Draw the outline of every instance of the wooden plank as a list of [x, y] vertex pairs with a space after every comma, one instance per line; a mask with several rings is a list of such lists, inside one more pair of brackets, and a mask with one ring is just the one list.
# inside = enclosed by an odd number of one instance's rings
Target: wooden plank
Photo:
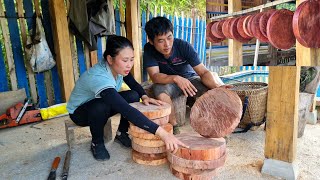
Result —
[[[146, 22], [147, 22], [147, 14], [144, 10], [142, 13], [142, 29], [141, 27], [142, 35], [142, 52], [144, 47], [144, 46], [147, 42], [147, 36], [145, 30], [144, 30]], [[147, 68], [143, 68], [142, 79], [143, 82], [148, 80], [148, 75], [146, 69]], [[144, 61], [143, 57], [142, 60], [143, 61]], [[143, 62], [142, 63], [143, 65]]]
[[86, 64], [86, 69], [88, 70], [91, 66], [90, 52], [89, 49], [88, 45], [84, 43], [84, 52]]
[[90, 54], [90, 59], [91, 67], [98, 63], [97, 51], [96, 50], [94, 51], [90, 51], [89, 56]]
[[73, 69], [74, 81], [77, 81], [79, 78], [79, 73], [80, 75], [78, 68], [78, 61], [77, 52], [76, 48], [75, 39], [74, 35], [70, 32], [70, 29], [69, 31], [70, 47], [71, 50], [72, 62]]
[[[5, 61], [3, 57], [3, 53], [0, 53], [0, 92], [9, 91], [8, 81], [7, 78], [7, 73], [6, 68]], [[2, 48], [2, 44], [0, 41], [0, 48], [3, 52]]]
[[[54, 55], [55, 57], [55, 52], [53, 40], [53, 35], [51, 25], [51, 21], [49, 11], [49, 5], [48, 1], [50, 0], [41, 0], [41, 8], [42, 12], [39, 12], [39, 14], [42, 13], [43, 18], [43, 22], [44, 30], [46, 35], [46, 39], [50, 48], [51, 51]], [[63, 102], [62, 97], [62, 91], [60, 85], [60, 79], [58, 71], [57, 65], [51, 69], [51, 80], [48, 80], [47, 84], [48, 83], [52, 83], [54, 98], [54, 103], [57, 104], [61, 103]], [[52, 88], [49, 88], [51, 87], [47, 85], [47, 91], [48, 97]], [[49, 77], [47, 76], [47, 74], [45, 78]], [[45, 74], [48, 73], [50, 72], [46, 72]], [[39, 92], [39, 88], [38, 88], [38, 92]], [[39, 74], [35, 75], [38, 76], [38, 75]], [[36, 11], [37, 13], [37, 8]], [[37, 84], [38, 87], [38, 84], [37, 82]], [[38, 83], [38, 79], [37, 80]]]
[[120, 8], [119, 7], [120, 14], [121, 32], [121, 36], [127, 37], [126, 36], [126, 31], [124, 21], [125, 23], [125, 13], [123, 7], [123, 0], [119, 0]]
[[[26, 61], [24, 62], [27, 62], [25, 66], [26, 66], [29, 81], [31, 96], [34, 103], [37, 103], [37, 97], [36, 84], [34, 74], [29, 63]], [[27, 36], [26, 23], [24, 18], [19, 18], [19, 22], [20, 26], [22, 40], [23, 50], [26, 45]], [[18, 14], [19, 17], [24, 17], [24, 11], [23, 4], [22, 0], [17, 0], [16, 3]], [[29, 1], [30, 5], [32, 10], [32, 3], [33, 2]], [[26, 10], [26, 16], [30, 15], [29, 14], [28, 15]]]
[[11, 107], [20, 102], [23, 103], [26, 98], [27, 98], [26, 94], [25, 89], [18, 89], [20, 90], [10, 91], [0, 93], [0, 113], [1, 115], [5, 113], [7, 109]]
[[267, 114], [266, 135], [265, 146], [265, 157], [267, 158], [279, 160], [291, 163], [295, 160], [296, 156], [297, 131], [298, 125], [298, 107], [299, 89], [300, 71], [300, 67], [285, 66], [281, 67], [277, 66], [270, 66], [269, 71], [269, 82], [268, 93]]
[[137, 82], [141, 82], [141, 68], [140, 57], [138, 49], [139, 49], [138, 32], [138, 24], [137, 5], [138, 5], [137, 0], [126, 0], [126, 21], [127, 33], [127, 37], [132, 43], [135, 50], [136, 48], [136, 51], [134, 51], [134, 65], [131, 72], [132, 72], [134, 77], [137, 81]]
[[[13, 90], [17, 90], [17, 82], [16, 71], [13, 56], [10, 40], [9, 30], [8, 27], [7, 22], [5, 18], [0, 18], [0, 23], [4, 40], [4, 45], [6, 53], [6, 58], [8, 66], [8, 70], [10, 78], [11, 84], [11, 89]], [[2, 6], [0, 6], [0, 16], [4, 17], [5, 15], [4, 10]]]
[[[319, 66], [320, 64], [320, 48], [309, 48], [302, 46], [296, 39], [296, 65], [299, 66]], [[298, 7], [300, 3], [304, 1], [305, 0], [297, 0], [296, 2], [296, 6]]]
[[[228, 46], [229, 44], [228, 53], [229, 58], [228, 61], [228, 65], [231, 66], [239, 66], [243, 65], [243, 60], [242, 47], [242, 43], [238, 41], [232, 39], [228, 39]], [[230, 0], [228, 3], [228, 13], [232, 13], [238, 11], [240, 11], [242, 7], [241, 6], [241, 1], [237, 0]]]
[[[36, 76], [38, 92], [40, 102], [40, 106], [42, 107], [46, 107], [54, 104], [54, 96], [52, 80], [51, 75], [51, 70], [50, 70], [43, 73], [37, 73]], [[33, 0], [33, 2], [35, 10], [37, 16], [41, 16], [41, 14], [39, 0]], [[25, 5], [26, 15], [27, 13], [29, 17], [33, 15], [33, 11], [32, 7], [33, 6], [29, 7], [28, 7]], [[28, 23], [28, 29], [31, 29], [32, 28], [32, 24], [30, 23]], [[44, 81], [41, 81], [41, 78], [42, 80], [44, 75]], [[26, 2], [28, 1], [24, 1], [25, 4], [28, 3]], [[31, 2], [28, 2], [29, 5]], [[45, 85], [45, 90], [44, 88]], [[29, 1], [31, 0], [27, 0]]]
[[[29, 98], [30, 94], [30, 90], [28, 84], [26, 71], [24, 63], [24, 59], [22, 49], [22, 44], [21, 44], [19, 28], [16, 18], [8, 18], [8, 24], [10, 35], [11, 46], [15, 48], [12, 48], [13, 56], [17, 78], [18, 88], [24, 88], [26, 89], [26, 93]], [[6, 10], [6, 15], [9, 17], [17, 17], [17, 14], [16, 14], [14, 1], [4, 1], [5, 6]]]
[[76, 39], [77, 54], [79, 67], [80, 75], [84, 72], [85, 72], [87, 68], [86, 69], [85, 53], [83, 49], [83, 44], [81, 40], [77, 38]]
[[64, 0], [57, 0], [53, 1], [49, 1], [50, 11], [53, 30], [53, 36], [55, 44], [56, 59], [58, 66], [61, 79], [61, 85], [63, 94], [63, 98], [65, 101], [69, 99], [72, 90], [74, 86], [74, 82], [73, 73], [70, 73], [70, 71], [73, 67], [72, 66], [72, 58], [71, 53], [69, 36], [68, 25], [66, 15], [66, 11], [64, 3]]

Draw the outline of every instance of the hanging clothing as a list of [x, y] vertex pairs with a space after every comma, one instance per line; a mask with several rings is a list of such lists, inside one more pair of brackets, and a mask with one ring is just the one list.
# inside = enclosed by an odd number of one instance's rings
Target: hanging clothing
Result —
[[72, 33], [82, 40], [88, 44], [90, 50], [97, 50], [97, 36], [104, 36], [108, 35], [115, 34], [115, 29], [114, 8], [111, 0], [70, 0], [69, 17], [69, 27]]

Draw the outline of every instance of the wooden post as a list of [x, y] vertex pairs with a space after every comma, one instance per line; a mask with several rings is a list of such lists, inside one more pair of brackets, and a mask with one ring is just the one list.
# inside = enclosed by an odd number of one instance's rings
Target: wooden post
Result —
[[292, 66], [269, 66], [269, 82], [268, 93], [267, 114], [266, 133], [265, 144], [265, 156], [266, 158], [261, 172], [268, 174], [281, 177], [287, 179], [295, 179], [297, 176], [297, 166], [295, 162], [296, 154], [297, 135], [298, 123], [299, 88], [300, 76], [300, 67]]
[[141, 82], [141, 67], [139, 51], [138, 32], [138, 25], [139, 27], [138, 20], [137, 10], [138, 4], [137, 0], [126, 0], [126, 21], [127, 33], [127, 37], [132, 43], [135, 50], [134, 52], [134, 56], [135, 60], [134, 61], [134, 65], [132, 71], [134, 78], [139, 82]]
[[72, 90], [74, 86], [74, 80], [73, 73], [70, 73], [73, 69], [71, 52], [70, 45], [69, 33], [68, 26], [67, 20], [66, 9], [64, 2], [64, 0], [53, 0], [49, 1], [50, 10], [50, 14], [53, 32], [54, 45], [56, 56], [57, 68], [58, 68], [61, 81], [62, 92], [63, 94], [63, 98], [66, 102], [69, 98]]
[[[241, 42], [232, 39], [228, 39], [228, 48], [229, 54], [228, 52], [229, 58], [228, 66], [242, 66], [243, 64], [242, 44]], [[228, 13], [232, 13], [234, 12], [241, 11], [242, 9], [241, 1], [237, 0], [229, 0], [228, 3]]]
[[[320, 48], [309, 48], [302, 46], [296, 39], [296, 65], [299, 66], [320, 66]], [[305, 0], [296, 0], [296, 6], [298, 7], [300, 3], [304, 1]]]
[[120, 18], [120, 25], [121, 29], [120, 27], [121, 32], [121, 36], [122, 36], [126, 37], [126, 30], [124, 25], [125, 13], [124, 15], [123, 4], [123, 0], [119, 0], [119, 4]]

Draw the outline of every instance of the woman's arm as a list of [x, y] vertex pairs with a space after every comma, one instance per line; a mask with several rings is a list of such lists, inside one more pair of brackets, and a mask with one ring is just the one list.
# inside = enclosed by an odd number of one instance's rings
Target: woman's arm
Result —
[[140, 99], [143, 95], [146, 95], [146, 93], [144, 89], [142, 87], [134, 78], [130, 72], [128, 75], [123, 78], [124, 82], [131, 88], [129, 89], [136, 91], [139, 95]]

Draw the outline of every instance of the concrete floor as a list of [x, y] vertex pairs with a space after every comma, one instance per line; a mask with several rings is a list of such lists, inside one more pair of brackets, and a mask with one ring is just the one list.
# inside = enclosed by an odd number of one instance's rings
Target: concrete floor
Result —
[[[62, 171], [64, 157], [67, 150], [64, 127], [64, 120], [69, 117], [61, 117], [39, 123], [12, 128], [0, 130], [0, 179], [46, 179], [49, 173], [52, 161], [57, 156], [61, 156], [61, 161], [57, 173], [57, 179], [59, 179]], [[73, 149], [69, 174], [69, 179], [116, 179], [133, 179], [146, 180], [153, 179], [170, 180], [176, 179], [171, 173], [167, 165], [163, 165], [154, 167], [136, 164], [131, 158], [130, 149], [125, 149], [117, 143], [110, 142], [107, 146], [111, 156], [110, 160], [102, 162], [94, 160], [89, 149], [91, 138], [88, 127], [75, 130], [75, 145]], [[264, 158], [263, 150], [264, 146], [264, 135], [263, 126], [257, 130], [242, 134], [234, 134], [227, 138], [227, 160], [224, 166], [219, 169], [216, 179], [226, 180], [230, 179], [276, 179], [270, 176], [261, 174], [260, 171]], [[320, 123], [316, 125], [307, 125], [305, 135], [298, 140], [298, 145], [297, 158], [300, 169], [299, 179], [304, 179], [311, 180], [320, 178], [319, 150], [320, 146]], [[114, 117], [112, 121], [114, 133], [118, 125], [119, 117]], [[191, 126], [187, 125], [182, 128], [182, 132], [188, 132], [192, 131]]]

